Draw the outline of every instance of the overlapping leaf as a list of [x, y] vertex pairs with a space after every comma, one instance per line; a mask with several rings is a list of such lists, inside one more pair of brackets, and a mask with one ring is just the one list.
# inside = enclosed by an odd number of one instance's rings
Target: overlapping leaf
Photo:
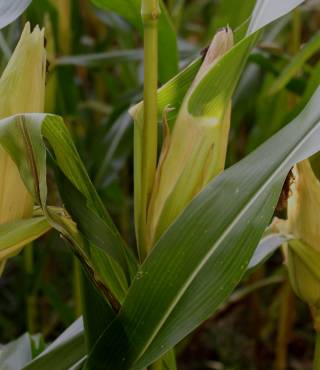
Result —
[[[103, 205], [89, 178], [73, 143], [69, 133], [62, 120], [57, 116], [41, 114], [17, 115], [0, 121], [0, 143], [10, 154], [16, 163], [29, 190], [42, 208], [50, 224], [60, 232], [68, 240], [72, 243], [73, 247], [93, 280], [97, 284], [103, 286], [120, 302], [124, 299], [130, 279], [136, 268], [136, 262], [127, 249], [109, 215]], [[67, 215], [46, 206], [47, 187], [46, 182], [46, 148], [43, 137], [48, 141], [52, 149], [57, 163], [63, 173], [81, 194], [88, 208], [95, 214], [97, 218], [102, 219], [107, 231], [112, 237], [112, 246], [103, 250], [99, 249], [85, 240], [72, 221]], [[109, 254], [110, 250], [118, 251], [118, 256], [122, 256], [122, 263]]]
[[[272, 215], [285, 178], [289, 170], [296, 162], [308, 157], [320, 149], [320, 89], [318, 89], [304, 112], [295, 120], [245, 159], [226, 171], [212, 182], [193, 201], [159, 241], [139, 272], [130, 290], [119, 316], [106, 331], [90, 357], [89, 364], [94, 369], [142, 369], [159, 357], [211, 315], [235, 287], [243, 275], [256, 246]], [[103, 347], [104, 358], [99, 356]]]

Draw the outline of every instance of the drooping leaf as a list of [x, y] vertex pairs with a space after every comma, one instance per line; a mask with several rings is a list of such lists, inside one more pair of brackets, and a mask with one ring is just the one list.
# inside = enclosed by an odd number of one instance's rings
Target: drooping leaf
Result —
[[[136, 262], [124, 244], [117, 230], [91, 182], [68, 131], [61, 118], [52, 115], [38, 114], [29, 114], [10, 117], [0, 122], [0, 142], [16, 163], [27, 187], [42, 208], [44, 213], [52, 227], [58, 230], [67, 240], [71, 241], [76, 252], [93, 280], [102, 287], [106, 285], [119, 302], [123, 300], [129, 283], [127, 279], [135, 268]], [[92, 245], [88, 246], [86, 241], [76, 228], [71, 219], [61, 211], [48, 208], [46, 204], [47, 189], [46, 180], [46, 148], [43, 138], [47, 140], [54, 153], [55, 159], [62, 172], [74, 185], [86, 200], [87, 206], [103, 220], [113, 234], [115, 243], [113, 248], [124, 248], [125, 264], [121, 266], [109, 255], [105, 252]]]
[[284, 0], [280, 1], [276, 0], [257, 0], [256, 6], [254, 10], [250, 24], [248, 30], [248, 34], [251, 34], [262, 28], [268, 24], [290, 12], [295, 8], [304, 2], [306, 0]]
[[88, 365], [95, 369], [130, 369], [137, 370], [142, 369], [158, 358], [211, 315], [233, 290], [243, 275], [255, 249], [273, 213], [284, 181], [293, 164], [310, 156], [319, 150], [320, 129], [319, 88], [303, 113], [249, 156], [223, 173], [210, 183], [191, 203], [159, 241], [137, 275], [132, 285], [118, 317], [105, 332], [90, 355]]

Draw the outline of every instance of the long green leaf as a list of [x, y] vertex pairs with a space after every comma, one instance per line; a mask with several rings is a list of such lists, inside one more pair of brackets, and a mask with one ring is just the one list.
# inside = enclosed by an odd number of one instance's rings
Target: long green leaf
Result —
[[0, 29], [4, 28], [6, 26], [12, 22], [17, 18], [24, 12], [31, 2], [33, 0], [0, 0]]
[[[178, 66], [178, 53], [176, 36], [175, 31], [165, 6], [161, 0], [161, 14], [159, 20], [159, 76], [160, 82], [164, 83], [174, 76], [177, 72]], [[104, 9], [113, 11], [121, 16], [136, 27], [138, 30], [142, 31], [141, 12], [141, 0], [91, 0], [96, 5]]]
[[290, 168], [297, 162], [312, 155], [320, 149], [320, 89], [318, 89], [306, 109], [291, 123], [246, 158], [220, 175], [198, 195], [159, 241], [137, 275], [118, 317], [106, 331], [89, 357], [88, 368], [121, 370], [130, 369], [135, 370], [142, 369], [158, 358], [211, 315], [227, 297], [238, 283], [244, 274], [251, 257], [272, 215], [284, 181]]

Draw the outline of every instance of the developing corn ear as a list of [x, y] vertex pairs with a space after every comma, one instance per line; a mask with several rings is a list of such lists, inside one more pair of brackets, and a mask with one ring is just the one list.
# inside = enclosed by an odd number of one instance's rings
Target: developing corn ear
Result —
[[166, 112], [164, 112], [163, 124], [164, 128], [164, 137], [162, 149], [152, 193], [150, 199], [147, 217], [147, 238], [149, 249], [192, 199], [210, 180], [224, 169], [230, 123], [231, 101], [223, 102], [223, 110], [221, 115], [196, 116], [190, 113], [189, 102], [196, 89], [206, 74], [233, 45], [233, 35], [230, 28], [224, 28], [216, 34], [206, 54], [201, 67], [197, 75], [185, 97], [179, 112], [174, 126], [171, 133], [166, 120]]
[[[19, 42], [0, 80], [0, 95], [1, 99], [0, 110], [0, 119], [20, 113], [31, 113], [42, 112], [44, 108], [45, 76], [45, 69], [46, 59], [44, 45], [44, 30], [40, 30], [38, 26], [31, 32], [29, 23], [27, 23], [22, 34]], [[32, 216], [33, 200], [22, 181], [17, 167], [11, 158], [4, 149], [0, 145], [0, 225], [5, 223]], [[0, 274], [4, 267], [5, 259], [18, 253], [22, 246], [18, 248], [13, 248], [0, 252]]]
[[320, 204], [320, 183], [314, 173], [308, 159], [296, 165], [293, 171], [294, 181], [291, 186], [291, 194], [288, 200], [288, 220], [279, 225], [280, 231], [284, 231], [292, 235], [294, 239], [288, 243], [285, 249], [290, 281], [293, 289], [297, 296], [309, 305], [314, 316], [316, 329], [320, 331], [320, 322], [318, 317], [318, 313], [320, 306]]

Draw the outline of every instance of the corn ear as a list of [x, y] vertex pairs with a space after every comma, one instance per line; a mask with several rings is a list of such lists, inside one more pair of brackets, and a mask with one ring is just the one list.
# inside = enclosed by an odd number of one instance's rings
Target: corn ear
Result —
[[289, 276], [292, 288], [298, 297], [308, 304], [312, 307], [312, 312], [318, 312], [320, 305], [320, 220], [319, 216], [320, 212], [320, 183], [314, 173], [310, 164], [309, 160], [304, 160], [295, 166], [293, 170], [294, 181], [291, 187], [291, 194], [288, 200], [288, 219], [282, 227], [284, 228], [293, 236], [294, 240], [288, 242], [285, 248], [286, 263], [288, 267]]
[[[27, 23], [16, 48], [7, 66], [0, 79], [0, 95], [1, 99], [0, 112], [0, 119], [13, 115], [21, 113], [42, 112], [44, 108], [45, 75], [46, 59], [44, 45], [44, 30], [40, 30], [38, 26], [31, 32], [29, 23]], [[33, 208], [33, 201], [32, 197], [27, 190], [21, 178], [17, 167], [11, 158], [1, 145], [0, 148], [0, 225], [31, 216]], [[4, 268], [5, 255], [0, 255], [1, 270]]]
[[287, 262], [290, 281], [293, 289], [297, 296], [305, 302], [312, 306], [319, 307], [320, 303], [320, 253], [309, 245], [299, 240], [293, 240], [288, 243], [287, 252]]
[[197, 116], [190, 113], [189, 102], [196, 89], [208, 72], [233, 45], [233, 35], [230, 28], [224, 28], [216, 34], [208, 50], [196, 77], [185, 96], [172, 132], [168, 133], [162, 149], [161, 159], [158, 165], [157, 173], [149, 205], [147, 220], [147, 234], [148, 244], [150, 248], [154, 243], [192, 199], [212, 178], [220, 173], [224, 168], [230, 122], [231, 108], [231, 101], [222, 101], [217, 114]]

